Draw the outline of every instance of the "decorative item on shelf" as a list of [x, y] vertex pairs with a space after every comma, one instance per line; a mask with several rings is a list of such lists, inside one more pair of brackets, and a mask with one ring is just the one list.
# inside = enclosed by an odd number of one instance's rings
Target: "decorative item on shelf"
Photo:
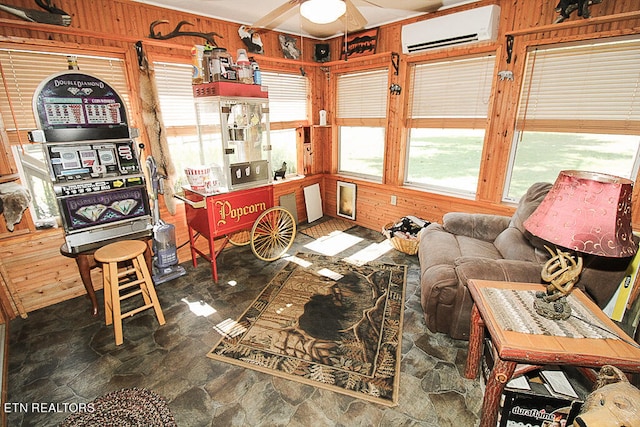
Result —
[[322, 62], [326, 62], [330, 61], [330, 48], [328, 43], [317, 43], [319, 44], [315, 44], [314, 57], [314, 61], [324, 63]]
[[250, 27], [243, 25], [239, 27], [238, 32], [239, 36], [247, 48], [248, 52], [258, 54], [264, 54], [263, 43], [261, 39], [260, 34]]
[[0, 10], [10, 13], [26, 21], [40, 23], [63, 26], [70, 26], [71, 22], [71, 17], [68, 13], [52, 4], [51, 0], [35, 0], [36, 4], [47, 12], [2, 4], [0, 4]]
[[536, 237], [557, 246], [555, 251], [547, 247], [552, 257], [543, 267], [542, 278], [549, 283], [545, 291], [537, 292], [534, 307], [539, 315], [555, 320], [565, 319], [571, 316], [571, 310], [566, 298], [578, 281], [583, 265], [581, 253], [602, 257], [623, 258], [633, 256], [637, 249], [632, 235], [631, 215], [632, 180], [600, 173], [569, 170], [561, 171], [553, 187], [538, 207], [524, 223], [526, 230]]
[[274, 171], [274, 180], [277, 180], [278, 176], [279, 177], [283, 180], [285, 179], [286, 169], [287, 171], [287, 166], [286, 162], [283, 162], [281, 168]]
[[155, 27], [162, 23], [167, 23], [170, 21], [164, 20], [155, 20], [150, 25], [150, 33], [148, 37], [152, 39], [162, 40], [166, 40], [181, 36], [203, 37], [210, 45], [216, 48], [217, 44], [214, 37], [224, 38], [221, 35], [215, 32], [210, 32], [206, 33], [190, 31], [180, 31], [181, 27], [185, 25], [193, 25], [191, 22], [183, 20], [178, 23], [173, 31], [165, 35], [160, 32], [155, 33]]
[[556, 6], [555, 11], [560, 14], [553, 23], [560, 23], [564, 21], [569, 18], [572, 13], [577, 10], [578, 15], [586, 19], [590, 17], [590, 12], [589, 8], [594, 4], [598, 4], [602, 2], [602, 0], [560, 0]]

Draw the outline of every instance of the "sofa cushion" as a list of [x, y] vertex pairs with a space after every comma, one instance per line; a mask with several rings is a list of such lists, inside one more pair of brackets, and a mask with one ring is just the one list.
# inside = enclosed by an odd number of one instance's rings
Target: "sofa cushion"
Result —
[[521, 233], [525, 234], [526, 230], [523, 224], [526, 219], [534, 212], [545, 197], [553, 185], [545, 182], [540, 182], [532, 185], [522, 197], [514, 214], [511, 219], [510, 226], [518, 229]]
[[443, 215], [443, 228], [448, 232], [457, 235], [462, 235], [491, 242], [495, 240], [496, 236], [506, 228], [510, 223], [511, 217], [488, 214], [474, 214], [458, 212], [450, 212]]
[[545, 248], [546, 241], [536, 237], [526, 230], [523, 224], [526, 219], [533, 213], [544, 199], [553, 185], [549, 183], [541, 182], [532, 185], [521, 199], [515, 212], [510, 221], [509, 226], [500, 235], [496, 237], [495, 244], [506, 259], [527, 260], [532, 260], [536, 259], [540, 262], [548, 258], [548, 254]]

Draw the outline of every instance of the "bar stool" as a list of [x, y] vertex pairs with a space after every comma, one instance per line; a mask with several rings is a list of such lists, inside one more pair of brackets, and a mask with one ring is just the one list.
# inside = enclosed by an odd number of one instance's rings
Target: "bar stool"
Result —
[[[147, 243], [137, 240], [121, 240], [107, 245], [95, 251], [94, 256], [95, 260], [103, 264], [103, 283], [105, 303], [105, 320], [107, 325], [114, 324], [114, 329], [116, 345], [121, 345], [123, 341], [122, 318], [136, 314], [153, 307], [160, 326], [165, 324], [164, 316], [143, 254], [147, 248]], [[142, 294], [144, 305], [126, 312], [121, 313], [121, 301]], [[119, 271], [118, 266], [119, 262], [125, 264], [123, 270]], [[127, 293], [120, 293], [126, 289]]]

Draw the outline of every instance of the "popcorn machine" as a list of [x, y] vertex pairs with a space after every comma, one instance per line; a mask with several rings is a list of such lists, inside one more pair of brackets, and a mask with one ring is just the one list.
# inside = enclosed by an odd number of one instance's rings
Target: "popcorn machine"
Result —
[[[271, 261], [280, 257], [292, 245], [297, 226], [290, 212], [278, 206], [274, 207], [268, 113], [268, 94], [262, 86], [227, 82], [212, 82], [193, 86], [200, 142], [207, 156], [207, 161], [214, 164], [212, 180], [214, 185], [184, 186], [184, 197], [177, 197], [184, 201], [193, 265], [197, 267], [197, 255], [201, 256], [211, 263], [213, 280], [217, 282], [216, 257], [228, 242], [235, 244], [250, 244], [254, 254], [261, 259]], [[198, 248], [195, 240], [200, 237], [206, 238], [209, 253]], [[223, 239], [216, 251], [214, 239]]]
[[30, 133], [30, 140], [42, 143], [63, 225], [67, 244], [70, 250], [75, 253], [90, 250], [121, 238], [138, 238], [152, 235], [152, 220], [144, 174], [139, 161], [134, 132], [128, 126], [125, 104], [115, 90], [107, 83], [93, 76], [72, 70], [53, 75], [41, 82], [34, 95], [33, 108], [39, 130]]

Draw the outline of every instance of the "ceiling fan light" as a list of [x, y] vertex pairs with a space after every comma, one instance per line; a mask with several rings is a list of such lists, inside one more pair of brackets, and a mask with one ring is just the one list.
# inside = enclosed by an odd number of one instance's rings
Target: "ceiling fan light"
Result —
[[316, 24], [327, 24], [335, 21], [346, 12], [346, 3], [342, 0], [306, 0], [300, 6], [300, 12], [303, 17]]

